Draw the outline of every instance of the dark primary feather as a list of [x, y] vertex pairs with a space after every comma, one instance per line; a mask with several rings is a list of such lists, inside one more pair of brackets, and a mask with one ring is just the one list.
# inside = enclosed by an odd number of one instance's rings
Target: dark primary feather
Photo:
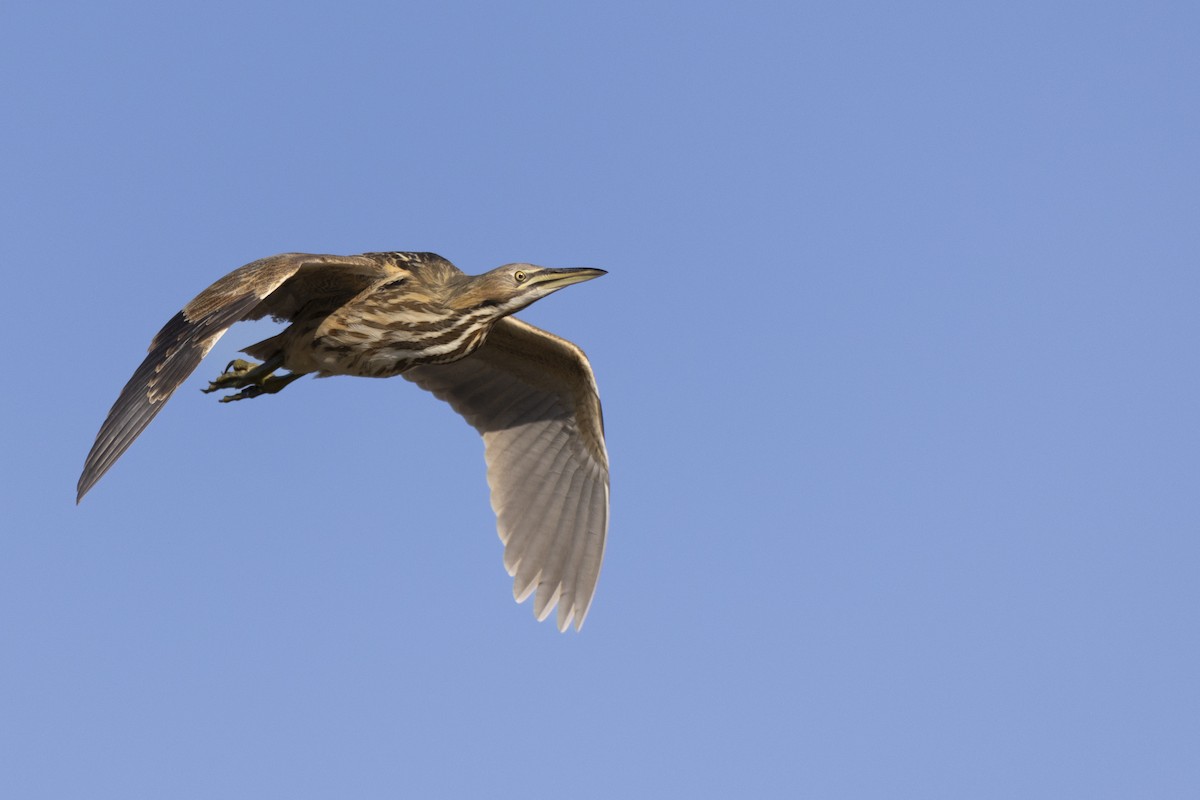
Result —
[[[269, 314], [284, 317], [297, 311], [290, 299], [294, 294], [284, 284], [301, 270], [327, 274], [323, 277], [305, 278], [335, 286], [352, 296], [389, 271], [386, 264], [360, 256], [345, 257], [302, 254], [282, 254], [247, 264], [214, 283], [184, 307], [154, 336], [149, 352], [119, 396], [102, 425], [87, 459], [77, 486], [77, 503], [91, 489], [160, 411], [177, 387], [192, 373], [223, 333], [233, 324], [244, 319], [256, 319]], [[284, 290], [277, 302], [262, 302], [283, 286]], [[328, 273], [341, 273], [332, 278]]]

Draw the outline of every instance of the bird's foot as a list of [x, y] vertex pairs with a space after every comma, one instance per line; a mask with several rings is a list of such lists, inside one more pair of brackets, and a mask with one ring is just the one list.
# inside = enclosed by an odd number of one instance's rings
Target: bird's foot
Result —
[[282, 357], [276, 356], [261, 364], [239, 359], [230, 362], [223, 373], [215, 379], [202, 391], [209, 393], [225, 389], [241, 389], [237, 393], [221, 398], [219, 402], [227, 402], [256, 397], [260, 395], [276, 393], [305, 373], [287, 373], [283, 375], [273, 374], [282, 364]]
[[[221, 389], [240, 388], [247, 385], [246, 379], [254, 369], [266, 366], [241, 359], [235, 359], [228, 364], [220, 376], [211, 382], [208, 387], [202, 390], [207, 394]], [[272, 370], [265, 374], [269, 374]]]
[[270, 375], [257, 382], [246, 386], [236, 393], [220, 398], [219, 402], [225, 403], [259, 396], [263, 394], [273, 394], [280, 391], [289, 384], [303, 375], [305, 373], [287, 373], [282, 375]]

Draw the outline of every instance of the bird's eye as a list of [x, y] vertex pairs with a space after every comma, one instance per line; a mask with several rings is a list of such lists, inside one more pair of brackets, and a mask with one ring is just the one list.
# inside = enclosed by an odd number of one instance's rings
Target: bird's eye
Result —
[[521, 270], [517, 270], [513, 275], [514, 279], [517, 283], [522, 283], [528, 278], [527, 273]]

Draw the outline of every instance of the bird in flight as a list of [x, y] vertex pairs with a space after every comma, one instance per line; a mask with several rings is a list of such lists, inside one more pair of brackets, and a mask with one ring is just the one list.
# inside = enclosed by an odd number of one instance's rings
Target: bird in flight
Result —
[[488, 481], [508, 573], [514, 577], [514, 598], [521, 603], [534, 593], [534, 615], [543, 621], [557, 604], [557, 628], [581, 627], [592, 601], [604, 553], [609, 507], [609, 473], [600, 401], [593, 373], [584, 352], [572, 343], [509, 315], [562, 288], [606, 274], [597, 268], [555, 269], [516, 262], [473, 277], [433, 253], [391, 252], [346, 256], [287, 253], [251, 262], [220, 279], [182, 308], [153, 339], [147, 357], [124, 387], [100, 429], [78, 483], [77, 503], [121, 456], [233, 323], [269, 317], [290, 324], [280, 333], [241, 351], [258, 361], [234, 360], [204, 391], [229, 391], [222, 403], [276, 393], [304, 374], [385, 377], [401, 375], [449, 403], [484, 439]]

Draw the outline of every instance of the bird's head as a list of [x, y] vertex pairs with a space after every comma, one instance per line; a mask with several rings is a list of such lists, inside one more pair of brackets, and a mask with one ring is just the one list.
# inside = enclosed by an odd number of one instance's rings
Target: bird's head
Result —
[[497, 316], [507, 315], [526, 307], [541, 298], [569, 285], [589, 280], [606, 274], [605, 270], [590, 268], [549, 268], [523, 263], [512, 263], [495, 269], [471, 279], [461, 299], [468, 301], [468, 305], [494, 307], [497, 311]]

